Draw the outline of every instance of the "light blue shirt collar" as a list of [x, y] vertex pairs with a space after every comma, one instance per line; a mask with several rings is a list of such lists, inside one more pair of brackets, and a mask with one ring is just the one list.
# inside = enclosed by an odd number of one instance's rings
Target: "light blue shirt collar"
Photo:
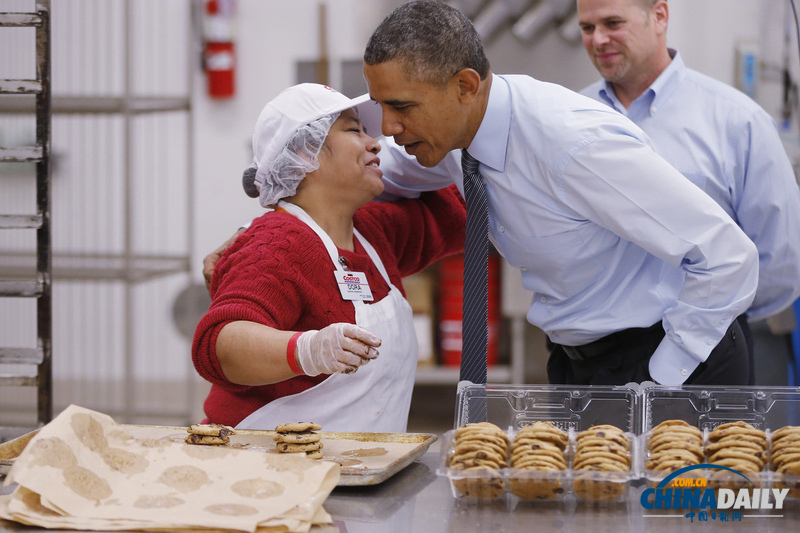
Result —
[[631, 103], [630, 110], [626, 110], [617, 97], [610, 82], [605, 81], [598, 92], [602, 100], [618, 111], [626, 115], [640, 109], [650, 116], [654, 116], [678, 87], [681, 81], [686, 75], [687, 69], [679, 53], [674, 49], [668, 49], [672, 61], [646, 91]]
[[486, 165], [499, 172], [503, 172], [505, 168], [506, 153], [511, 121], [511, 103], [510, 92], [507, 82], [500, 77], [492, 74], [492, 82], [488, 98], [486, 111], [480, 126], [467, 151], [482, 164]]

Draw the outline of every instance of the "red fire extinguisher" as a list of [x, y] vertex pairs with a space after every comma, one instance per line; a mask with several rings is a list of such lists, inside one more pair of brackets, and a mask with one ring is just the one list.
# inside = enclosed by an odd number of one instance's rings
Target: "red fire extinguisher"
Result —
[[205, 5], [204, 28], [204, 44], [203, 63], [207, 78], [208, 95], [213, 98], [229, 98], [233, 96], [235, 91], [235, 73], [236, 61], [234, 40], [236, 0], [206, 0]]

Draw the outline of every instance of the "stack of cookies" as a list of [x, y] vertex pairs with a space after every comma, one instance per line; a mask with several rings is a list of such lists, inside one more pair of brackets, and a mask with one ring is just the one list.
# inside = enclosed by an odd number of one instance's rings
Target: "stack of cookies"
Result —
[[321, 459], [323, 455], [322, 451], [323, 445], [320, 434], [315, 432], [322, 429], [321, 425], [310, 422], [297, 422], [295, 423], [286, 423], [278, 425], [275, 429], [276, 433], [273, 438], [276, 442], [276, 450], [280, 453], [305, 453], [306, 457], [313, 459]]
[[232, 427], [219, 424], [192, 424], [187, 429], [188, 434], [184, 441], [189, 444], [208, 445], [223, 445], [229, 443], [229, 436], [236, 433]]
[[511, 467], [517, 471], [511, 474], [509, 482], [511, 492], [522, 499], [550, 499], [563, 493], [560, 472], [568, 467], [563, 453], [569, 441], [568, 434], [551, 422], [537, 421], [522, 427], [515, 437], [511, 449]]
[[682, 420], [667, 420], [654, 427], [650, 433], [648, 445], [648, 460], [645, 465], [646, 469], [659, 472], [670, 473], [687, 466], [700, 464], [705, 458], [702, 446], [702, 434], [699, 429]]
[[737, 421], [719, 425], [707, 435], [709, 443], [706, 447], [706, 452], [709, 457], [709, 463], [728, 467], [743, 473], [753, 473], [760, 472], [765, 465], [767, 454], [767, 440], [765, 432], [743, 421]]
[[508, 467], [507, 460], [509, 439], [503, 431], [495, 425], [487, 422], [480, 422], [467, 424], [458, 428], [454, 434], [454, 448], [449, 460], [450, 468], [456, 470], [461, 470], [469, 476], [457, 478], [452, 482], [457, 490], [466, 496], [480, 498], [496, 498], [504, 492], [505, 486], [505, 481], [498, 470]]
[[[771, 456], [770, 460], [772, 469], [781, 474], [792, 476], [796, 476], [800, 475], [800, 426], [784, 426], [771, 434]], [[788, 496], [792, 498], [796, 498], [800, 497], [800, 479], [792, 482], [776, 482], [776, 488], [790, 488]]]
[[[737, 421], [719, 425], [708, 434], [708, 443], [705, 449], [709, 463], [727, 467], [744, 474], [761, 472], [766, 462], [767, 454], [767, 442], [766, 433], [743, 421]], [[710, 488], [725, 488], [736, 490], [742, 483], [738, 477], [726, 472], [716, 472], [710, 476]]]
[[[577, 495], [586, 500], [604, 501], [611, 500], [624, 493], [631, 462], [629, 439], [621, 429], [610, 425], [597, 425], [579, 433], [576, 437], [576, 445], [572, 468], [576, 475], [573, 485], [574, 490]], [[596, 473], [603, 472], [602, 478]]]

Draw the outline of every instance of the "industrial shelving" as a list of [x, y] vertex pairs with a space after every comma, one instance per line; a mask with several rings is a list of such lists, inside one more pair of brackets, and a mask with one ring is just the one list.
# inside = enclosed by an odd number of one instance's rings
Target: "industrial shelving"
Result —
[[[36, 231], [36, 237], [33, 267], [17, 278], [0, 275], [0, 298], [35, 298], [37, 347], [0, 347], [0, 362], [4, 369], [0, 373], [0, 385], [13, 386], [33, 386], [37, 388], [37, 421], [40, 426], [50, 421], [53, 413], [52, 374], [52, 328], [51, 207], [50, 157], [51, 137], [51, 87], [50, 0], [36, 0], [35, 12], [0, 13], [0, 29], [15, 28], [35, 28], [35, 79], [0, 79], [0, 98], [9, 99], [23, 94], [35, 99], [34, 105], [36, 137], [34, 145], [18, 147], [0, 147], [0, 162], [16, 164], [35, 164], [36, 214], [0, 214], [0, 229], [8, 231]], [[2, 430], [10, 436], [19, 432], [16, 428], [6, 427]]]

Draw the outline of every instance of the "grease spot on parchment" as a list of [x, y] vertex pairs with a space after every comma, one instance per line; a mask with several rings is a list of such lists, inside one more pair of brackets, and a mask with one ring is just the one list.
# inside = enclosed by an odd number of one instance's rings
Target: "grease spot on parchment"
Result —
[[109, 467], [117, 471], [131, 475], [143, 472], [145, 471], [149, 463], [147, 459], [140, 455], [123, 449], [109, 448], [102, 453], [102, 459]]
[[65, 485], [78, 495], [90, 500], [96, 501], [110, 497], [112, 492], [109, 484], [92, 471], [78, 465], [78, 461], [71, 448], [63, 441], [56, 437], [38, 440], [31, 449], [33, 457], [30, 464], [38, 466], [49, 466], [61, 470]]
[[351, 459], [334, 457], [331, 461], [338, 463], [341, 467], [356, 466], [363, 465], [363, 462], [357, 459]]
[[51, 437], [38, 440], [35, 442], [30, 451], [32, 455], [31, 465], [36, 466], [48, 466], [62, 470], [77, 465], [77, 459], [72, 450], [64, 441], [57, 437]]
[[307, 467], [307, 459], [293, 454], [264, 454], [263, 456], [267, 467], [278, 472], [286, 472], [294, 474], [297, 478], [297, 482], [300, 483], [304, 481], [304, 472]]
[[95, 452], [100, 452], [109, 447], [108, 443], [103, 431], [101, 424], [91, 416], [85, 413], [78, 413], [71, 415], [70, 424], [75, 434], [81, 442], [91, 450]]
[[143, 456], [124, 449], [111, 447], [104, 433], [102, 425], [91, 415], [84, 413], [75, 413], [70, 420], [70, 424], [78, 439], [88, 448], [99, 455], [107, 466], [116, 471], [130, 475], [137, 474], [145, 471], [149, 463]]
[[108, 432], [108, 436], [110, 439], [126, 444], [137, 440], [127, 432], [121, 429], [114, 429]]
[[364, 449], [358, 449], [345, 451], [340, 454], [346, 456], [361, 457], [380, 456], [385, 455], [389, 452], [383, 448], [366, 448]]
[[273, 497], [283, 494], [284, 490], [284, 486], [278, 483], [260, 478], [254, 478], [252, 479], [241, 480], [231, 485], [231, 490], [237, 494], [244, 497], [261, 499]]
[[206, 472], [196, 467], [189, 465], [184, 465], [167, 468], [158, 479], [158, 481], [181, 492], [192, 492], [200, 489], [202, 485], [211, 483]]
[[210, 513], [218, 515], [236, 516], [252, 515], [258, 513], [257, 509], [246, 505], [238, 504], [216, 504], [205, 507], [205, 510]]
[[138, 498], [134, 504], [134, 507], [148, 509], [165, 509], [183, 505], [185, 501], [177, 497], [165, 495], [143, 495]]
[[109, 484], [93, 472], [83, 467], [75, 466], [64, 470], [65, 485], [80, 496], [90, 500], [98, 501], [110, 497], [113, 492]]

